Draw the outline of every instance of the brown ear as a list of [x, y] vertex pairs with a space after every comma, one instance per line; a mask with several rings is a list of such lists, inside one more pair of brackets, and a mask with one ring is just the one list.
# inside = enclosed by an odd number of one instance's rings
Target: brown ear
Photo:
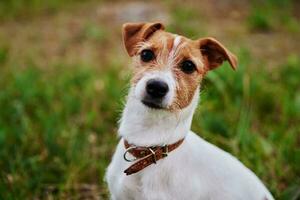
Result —
[[202, 54], [204, 59], [204, 63], [205, 67], [209, 70], [211, 70], [218, 67], [226, 60], [230, 63], [231, 67], [235, 70], [237, 67], [237, 59], [235, 55], [233, 54], [228, 50], [219, 42], [216, 39], [208, 37], [209, 38], [203, 38], [199, 40], [200, 48]]
[[135, 48], [136, 46], [139, 42], [147, 40], [152, 34], [158, 30], [164, 30], [164, 25], [160, 23], [125, 23], [123, 26], [122, 30], [123, 40], [124, 45], [129, 55], [132, 56], [136, 53], [136, 49]]

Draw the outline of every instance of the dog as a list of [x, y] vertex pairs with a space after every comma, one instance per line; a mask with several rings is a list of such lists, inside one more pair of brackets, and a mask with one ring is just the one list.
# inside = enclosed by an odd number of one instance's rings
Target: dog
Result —
[[273, 197], [256, 175], [230, 154], [207, 142], [190, 130], [193, 114], [198, 104], [201, 81], [208, 72], [220, 66], [224, 61], [228, 61], [233, 70], [237, 68], [237, 57], [215, 39], [210, 37], [192, 40], [182, 36], [165, 31], [164, 24], [157, 22], [151, 23], [124, 23], [122, 32], [124, 45], [127, 52], [132, 59], [134, 69], [126, 104], [121, 117], [118, 132], [121, 138], [114, 154], [111, 162], [107, 169], [105, 177], [111, 196], [112, 200], [272, 200]]

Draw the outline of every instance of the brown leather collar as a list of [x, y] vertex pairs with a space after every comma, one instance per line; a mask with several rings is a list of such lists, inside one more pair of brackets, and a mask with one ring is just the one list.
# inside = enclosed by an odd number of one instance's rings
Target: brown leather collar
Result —
[[[124, 154], [124, 159], [129, 162], [133, 162], [137, 160], [139, 160], [133, 164], [123, 172], [127, 174], [125, 175], [130, 175], [136, 173], [150, 165], [154, 163], [156, 164], [157, 161], [167, 156], [169, 152], [173, 151], [174, 150], [181, 145], [184, 139], [181, 139], [175, 143], [168, 145], [161, 146], [141, 147], [129, 144], [128, 141], [124, 140], [124, 143], [126, 150]], [[126, 157], [128, 152], [129, 153], [136, 158], [133, 159], [129, 159]]]

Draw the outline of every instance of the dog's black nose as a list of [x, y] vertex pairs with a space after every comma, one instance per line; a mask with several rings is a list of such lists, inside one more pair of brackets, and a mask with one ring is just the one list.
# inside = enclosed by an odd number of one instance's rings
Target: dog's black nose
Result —
[[165, 96], [169, 90], [169, 89], [168, 85], [164, 82], [160, 80], [152, 79], [148, 81], [147, 80], [146, 86], [146, 90], [148, 95], [153, 98], [161, 98]]

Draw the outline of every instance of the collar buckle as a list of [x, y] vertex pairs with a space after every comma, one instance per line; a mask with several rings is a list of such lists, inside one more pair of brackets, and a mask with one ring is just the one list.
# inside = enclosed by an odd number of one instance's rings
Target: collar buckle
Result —
[[129, 159], [131, 158], [127, 158], [127, 154], [131, 152], [130, 151], [135, 149], [138, 147], [136, 146], [132, 146], [128, 148], [127, 148], [124, 153], [123, 156], [124, 160], [128, 162], [133, 162], [139, 159], [137, 158], [132, 155], [134, 158]]
[[[133, 162], [137, 160], [143, 159], [151, 156], [153, 157], [153, 161], [156, 165], [157, 159], [156, 152], [151, 148], [153, 147], [144, 147], [145, 150], [149, 150], [150, 154], [144, 156], [139, 158], [132, 155], [135, 158], [128, 158], [127, 155], [131, 150], [140, 149], [142, 148], [137, 146], [133, 146], [128, 148], [127, 148], [123, 155], [124, 160], [128, 162]], [[166, 147], [167, 150], [167, 145], [165, 145]], [[165, 154], [165, 151], [164, 152]]]
[[153, 162], [156, 164], [157, 161], [156, 152], [150, 147], [147, 149], [152, 153], [147, 156], [151, 156], [152, 154], [153, 158]]
[[167, 157], [169, 152], [168, 145], [167, 144], [163, 146], [162, 147], [163, 152], [162, 155], [163, 157]]

